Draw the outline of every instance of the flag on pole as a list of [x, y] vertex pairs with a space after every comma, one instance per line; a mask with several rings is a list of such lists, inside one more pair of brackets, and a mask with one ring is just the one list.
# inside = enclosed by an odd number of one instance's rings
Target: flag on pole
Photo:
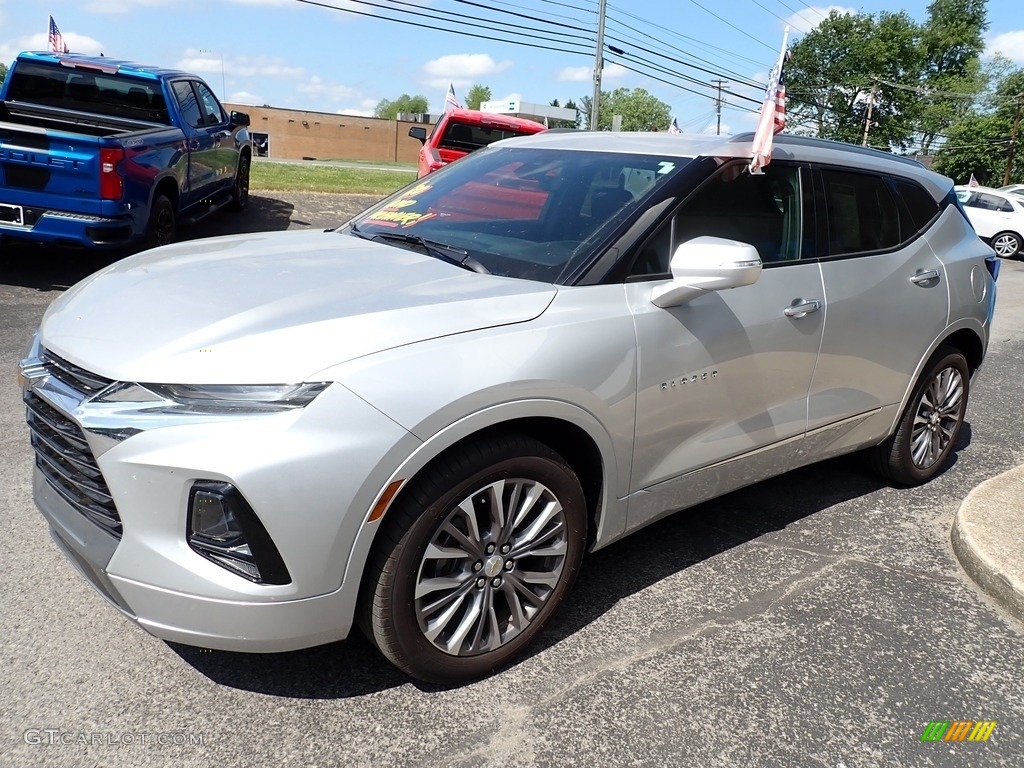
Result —
[[445, 102], [445, 112], [450, 112], [452, 109], [461, 108], [456, 96], [453, 84], [450, 83]]
[[785, 105], [786, 95], [784, 77], [784, 66], [790, 55], [786, 47], [789, 31], [788, 25], [785, 29], [783, 43], [779, 58], [769, 77], [764, 100], [752, 145], [752, 153], [753, 157], [749, 166], [750, 173], [755, 174], [762, 173], [761, 169], [770, 162], [774, 136], [785, 128]]
[[682, 132], [678, 125], [677, 120], [675, 116], [673, 116], [670, 124], [667, 130], [668, 133], [673, 133], [677, 134]]
[[979, 186], [979, 183], [976, 178], [974, 174], [972, 173], [970, 177], [969, 184], [970, 187], [975, 187]]
[[49, 28], [48, 32], [49, 48], [49, 52], [62, 53], [68, 53], [69, 49], [51, 14], [49, 17]]

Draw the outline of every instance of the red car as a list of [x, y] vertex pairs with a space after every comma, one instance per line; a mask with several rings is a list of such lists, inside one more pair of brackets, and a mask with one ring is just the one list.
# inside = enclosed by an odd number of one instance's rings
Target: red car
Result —
[[534, 134], [546, 130], [543, 124], [530, 120], [506, 115], [456, 108], [444, 114], [428, 137], [423, 126], [410, 127], [409, 135], [423, 142], [418, 161], [418, 177], [420, 178], [469, 153], [500, 140], [517, 136]]

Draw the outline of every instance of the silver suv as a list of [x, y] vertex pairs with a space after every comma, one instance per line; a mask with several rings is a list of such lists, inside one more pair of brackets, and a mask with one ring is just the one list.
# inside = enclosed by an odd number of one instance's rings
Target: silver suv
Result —
[[986, 355], [998, 262], [960, 210], [950, 181], [904, 159], [856, 147], [781, 135], [764, 173], [750, 175], [751, 137], [553, 132], [492, 145], [400, 191], [334, 231], [249, 234], [166, 246], [115, 264], [70, 289], [49, 308], [21, 368], [36, 469], [33, 493], [58, 545], [109, 602], [159, 638], [220, 649], [274, 653], [339, 640], [357, 623], [388, 659], [412, 676], [446, 684], [495, 671], [528, 645], [566, 599], [584, 556], [665, 515], [804, 464], [863, 449], [886, 479], [902, 484], [923, 483], [943, 470], [964, 420], [970, 382]]

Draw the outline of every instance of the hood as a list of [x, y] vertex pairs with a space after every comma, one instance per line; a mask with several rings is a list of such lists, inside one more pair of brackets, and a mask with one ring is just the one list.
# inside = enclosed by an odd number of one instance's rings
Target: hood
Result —
[[41, 325], [42, 345], [71, 362], [110, 379], [148, 383], [235, 384], [299, 382], [328, 367], [375, 352], [438, 337], [531, 320], [543, 312], [557, 292], [553, 285], [474, 273], [421, 253], [333, 232], [258, 233], [199, 240], [160, 248], [120, 261], [76, 284], [50, 306]]

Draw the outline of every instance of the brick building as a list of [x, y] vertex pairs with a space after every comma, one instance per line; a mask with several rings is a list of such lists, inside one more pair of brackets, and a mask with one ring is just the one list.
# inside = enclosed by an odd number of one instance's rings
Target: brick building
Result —
[[408, 163], [415, 164], [421, 143], [408, 135], [409, 127], [416, 125], [426, 125], [428, 133], [433, 123], [388, 120], [339, 114], [235, 104], [225, 104], [226, 109], [244, 112], [250, 116], [250, 129], [256, 153], [279, 159], [311, 159], [326, 160], [337, 159]]

